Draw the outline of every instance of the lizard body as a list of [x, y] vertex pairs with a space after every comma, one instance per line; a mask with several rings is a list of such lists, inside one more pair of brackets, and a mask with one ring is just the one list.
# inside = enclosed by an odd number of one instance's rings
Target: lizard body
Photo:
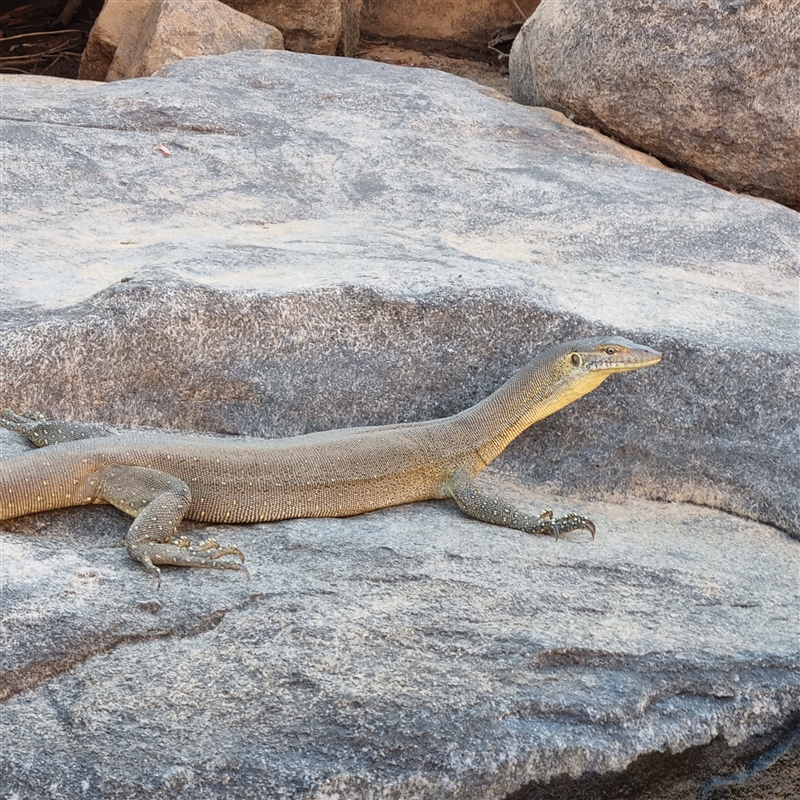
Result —
[[523, 513], [504, 501], [481, 494], [472, 479], [527, 427], [596, 388], [610, 374], [651, 366], [661, 360], [658, 352], [614, 336], [553, 345], [487, 398], [468, 409], [445, 419], [380, 426], [340, 429], [281, 439], [201, 436], [153, 432], [109, 435], [78, 423], [50, 423], [35, 414], [0, 413], [0, 425], [20, 431], [43, 449], [0, 461], [0, 520], [68, 506], [109, 502], [135, 518], [125, 541], [130, 555], [159, 577], [158, 564], [244, 570], [239, 562], [221, 558], [230, 555], [244, 559], [237, 547], [222, 547], [212, 540], [195, 547], [175, 533], [182, 518], [215, 523], [252, 523], [300, 517], [342, 517], [414, 501], [453, 498], [466, 515], [529, 532], [556, 534], [584, 527], [594, 533], [594, 524], [574, 513], [555, 520], [549, 510], [536, 517]]

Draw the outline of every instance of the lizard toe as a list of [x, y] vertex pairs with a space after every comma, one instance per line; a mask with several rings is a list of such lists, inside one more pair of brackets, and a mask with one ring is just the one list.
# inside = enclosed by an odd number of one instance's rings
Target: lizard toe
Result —
[[554, 521], [556, 540], [561, 534], [581, 529], [587, 530], [591, 535], [593, 540], [595, 538], [596, 528], [595, 524], [589, 519], [578, 514], [570, 513]]

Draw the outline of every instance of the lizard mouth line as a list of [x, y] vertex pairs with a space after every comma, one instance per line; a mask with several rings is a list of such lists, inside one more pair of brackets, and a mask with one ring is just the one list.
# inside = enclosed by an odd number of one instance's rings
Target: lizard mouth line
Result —
[[590, 369], [601, 371], [609, 371], [614, 373], [621, 372], [634, 371], [643, 368], [656, 365], [661, 362], [662, 358], [661, 353], [655, 352], [651, 358], [644, 358], [633, 363], [627, 362], [613, 362], [609, 364], [598, 365], [595, 367], [590, 367]]

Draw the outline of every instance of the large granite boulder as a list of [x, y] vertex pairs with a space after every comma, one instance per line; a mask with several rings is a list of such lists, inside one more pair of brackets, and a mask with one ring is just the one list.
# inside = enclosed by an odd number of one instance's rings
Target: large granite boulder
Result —
[[283, 34], [286, 48], [293, 51], [325, 55], [353, 56], [357, 51], [362, 0], [221, 0], [228, 5], [255, 18], [277, 27]]
[[665, 0], [655, 4], [642, 0], [591, 0], [579, 3], [543, 0], [516, 38], [510, 61], [512, 95], [518, 102], [557, 109], [580, 124], [593, 127], [676, 166], [696, 172], [728, 188], [770, 198], [800, 210], [800, 0], [744, 0], [698, 3], [694, 0]]
[[[91, 32], [81, 60], [79, 78], [89, 80], [116, 80], [149, 74], [180, 57], [212, 54], [244, 49], [280, 49], [284, 46], [294, 51], [347, 56], [355, 55], [359, 38], [359, 24], [362, 0], [309, 0], [286, 2], [271, 0], [205, 0], [180, 4], [170, 3], [164, 8], [163, 0], [107, 0]], [[263, 44], [262, 27], [258, 23], [267, 24], [267, 44]], [[229, 12], [230, 8], [250, 19], [243, 19]]]
[[[443, 416], [475, 403], [548, 342], [611, 330], [664, 351], [659, 367], [618, 377], [523, 435], [486, 473], [484, 483], [533, 509], [549, 504], [595, 517], [597, 540], [577, 532], [557, 542], [469, 521], [448, 503], [421, 504], [343, 520], [312, 520], [212, 529], [245, 550], [253, 578], [169, 569], [160, 592], [118, 545], [130, 520], [108, 507], [68, 510], [3, 522], [0, 533], [3, 610], [0, 785], [19, 796], [290, 797], [587, 797], [656, 763], [646, 796], [687, 798], [706, 781], [735, 772], [785, 736], [800, 708], [796, 622], [800, 476], [795, 298], [800, 216], [769, 201], [732, 195], [672, 171], [550, 111], [516, 105], [453, 75], [265, 50], [174, 63], [153, 78], [106, 84], [3, 77], [4, 264], [0, 300], [0, 406], [107, 423], [264, 435]], [[0, 432], [0, 457], [28, 448], [16, 433]]]
[[109, 76], [109, 69], [121, 45], [126, 49], [132, 51], [147, 13], [153, 4], [153, 0], [105, 0], [103, 7], [89, 34], [88, 40], [80, 61], [79, 79], [100, 81], [124, 78], [127, 65], [118, 62], [113, 73]]
[[148, 76], [170, 63], [191, 56], [220, 54], [242, 50], [265, 49], [283, 49], [283, 40], [279, 29], [240, 13], [215, 0], [155, 0], [145, 18], [131, 54], [125, 77], [132, 78]]
[[114, 80], [148, 76], [170, 63], [191, 56], [219, 54], [248, 49], [283, 49], [283, 39], [280, 31], [275, 27], [241, 13], [216, 0], [107, 0], [92, 30], [80, 64], [79, 78], [91, 80]]
[[364, 4], [361, 20], [362, 29], [368, 37], [421, 42], [461, 47], [486, 52], [488, 43], [498, 32], [512, 27], [516, 29], [535, 8], [538, 0], [523, 0], [522, 4], [513, 0], [448, 0], [444, 3], [439, 0], [370, 0]]

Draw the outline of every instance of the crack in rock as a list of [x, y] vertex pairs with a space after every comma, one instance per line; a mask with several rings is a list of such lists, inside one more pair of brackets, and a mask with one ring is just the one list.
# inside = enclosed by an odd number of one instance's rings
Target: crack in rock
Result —
[[[227, 609], [218, 609], [207, 614], [194, 624], [183, 623], [166, 630], [162, 629], [126, 634], [98, 643], [96, 637], [92, 637], [93, 646], [77, 649], [58, 658], [46, 661], [30, 663], [21, 668], [9, 670], [0, 675], [0, 703], [24, 691], [31, 689], [52, 678], [57, 677], [94, 658], [111, 652], [122, 646], [174, 638], [187, 639], [202, 635], [218, 627], [228, 614], [241, 610], [264, 598], [266, 594], [256, 593]], [[158, 601], [139, 604], [140, 610], [150, 613], [157, 613]]]

